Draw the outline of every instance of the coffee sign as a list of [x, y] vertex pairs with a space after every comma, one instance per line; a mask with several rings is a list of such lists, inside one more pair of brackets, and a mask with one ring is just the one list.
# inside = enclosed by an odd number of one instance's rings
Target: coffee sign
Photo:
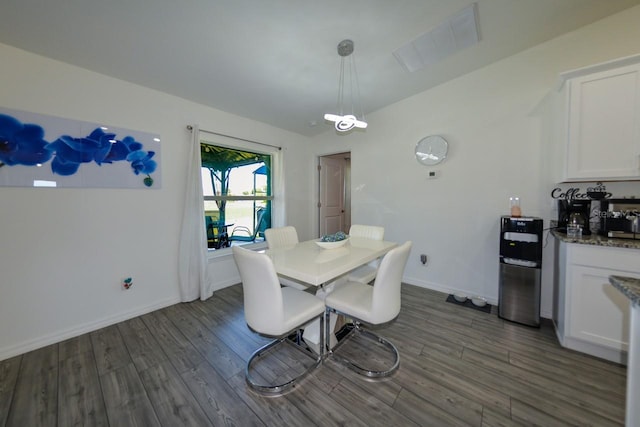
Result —
[[551, 195], [552, 199], [580, 200], [597, 199], [612, 198], [612, 193], [607, 192], [605, 186], [599, 181], [596, 186], [587, 188], [586, 192], [579, 192], [581, 191], [579, 187], [570, 188], [563, 192], [561, 188], [557, 187], [552, 190]]

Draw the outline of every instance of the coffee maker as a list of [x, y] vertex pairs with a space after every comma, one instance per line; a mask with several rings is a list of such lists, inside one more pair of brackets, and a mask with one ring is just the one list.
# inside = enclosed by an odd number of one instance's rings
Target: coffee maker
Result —
[[589, 224], [591, 208], [591, 200], [563, 199], [558, 199], [558, 231], [566, 233], [566, 227], [572, 217], [577, 215], [583, 227], [582, 231], [582, 235], [590, 235], [591, 233]]

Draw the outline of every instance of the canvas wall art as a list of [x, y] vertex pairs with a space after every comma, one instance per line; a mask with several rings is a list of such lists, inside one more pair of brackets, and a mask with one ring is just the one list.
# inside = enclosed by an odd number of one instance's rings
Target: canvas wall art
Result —
[[0, 186], [41, 187], [120, 188], [160, 189], [161, 181], [160, 167], [161, 163], [159, 135], [145, 132], [115, 127], [99, 123], [92, 123], [8, 109], [0, 107]]

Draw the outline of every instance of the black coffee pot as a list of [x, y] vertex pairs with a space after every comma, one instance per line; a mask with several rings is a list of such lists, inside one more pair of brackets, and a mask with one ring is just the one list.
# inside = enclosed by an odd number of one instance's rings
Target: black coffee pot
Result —
[[574, 199], [570, 200], [564, 199], [558, 199], [558, 231], [565, 232], [567, 225], [572, 217], [578, 216], [581, 219], [580, 223], [584, 224], [582, 234], [587, 235], [591, 235], [589, 223], [591, 208], [591, 200], [580, 200]]

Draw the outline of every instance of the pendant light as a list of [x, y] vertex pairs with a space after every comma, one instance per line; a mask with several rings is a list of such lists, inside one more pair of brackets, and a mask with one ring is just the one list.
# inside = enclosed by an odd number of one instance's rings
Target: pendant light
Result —
[[[338, 95], [338, 114], [334, 114], [328, 113], [324, 115], [324, 120], [335, 122], [335, 129], [339, 132], [347, 132], [355, 128], [366, 128], [367, 124], [364, 120], [364, 116], [361, 105], [359, 105], [361, 119], [356, 118], [354, 107], [354, 96], [356, 96], [359, 104], [360, 102], [358, 79], [353, 53], [354, 49], [354, 44], [352, 40], [347, 39], [340, 42], [337, 46], [338, 53], [341, 58], [339, 82]], [[351, 107], [349, 111], [345, 113], [345, 105], [344, 101], [345, 84], [348, 84]], [[348, 76], [348, 81], [344, 81]]]

